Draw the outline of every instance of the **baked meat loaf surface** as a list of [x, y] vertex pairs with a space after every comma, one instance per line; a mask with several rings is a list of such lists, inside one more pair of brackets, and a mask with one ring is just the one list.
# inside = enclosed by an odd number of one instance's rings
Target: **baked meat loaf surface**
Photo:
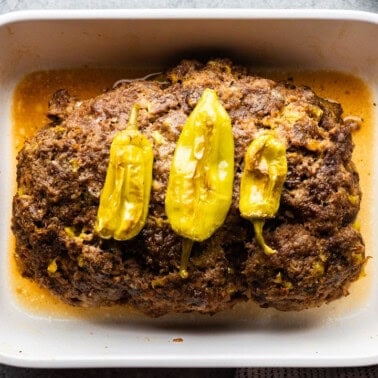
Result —
[[[212, 314], [232, 306], [239, 301], [253, 300], [263, 307], [274, 307], [280, 310], [300, 310], [320, 305], [346, 295], [350, 283], [358, 278], [365, 261], [364, 244], [360, 233], [352, 226], [359, 209], [361, 196], [358, 174], [351, 160], [353, 145], [351, 135], [353, 124], [342, 121], [342, 109], [339, 104], [320, 98], [309, 88], [248, 75], [247, 69], [233, 65], [229, 60], [214, 60], [204, 64], [187, 60], [167, 72], [163, 82], [140, 80], [122, 83], [115, 88], [92, 99], [81, 101], [72, 97], [64, 90], [57, 92], [51, 100], [48, 114], [52, 121], [26, 142], [18, 156], [17, 175], [18, 191], [14, 197], [12, 228], [16, 238], [16, 258], [23, 275], [37, 282], [69, 304], [87, 307], [127, 303], [151, 317], [173, 312], [196, 312]], [[206, 241], [194, 244], [189, 264], [189, 278], [183, 280], [178, 273], [181, 251], [181, 238], [173, 232], [167, 220], [164, 203], [171, 161], [178, 137], [186, 120], [206, 87], [215, 89], [223, 105], [231, 117], [235, 144], [235, 179], [232, 205], [224, 224]], [[103, 240], [93, 231], [101, 193], [109, 160], [110, 145], [116, 133], [126, 126], [132, 106], [137, 103], [140, 107], [138, 118], [139, 128], [153, 143], [154, 159], [152, 188], [149, 213], [146, 224], [138, 236], [129, 241]], [[287, 145], [288, 171], [277, 216], [265, 223], [264, 240], [278, 252], [267, 256], [255, 241], [252, 224], [240, 217], [238, 207], [240, 179], [245, 151], [258, 132], [264, 128], [274, 128]]]

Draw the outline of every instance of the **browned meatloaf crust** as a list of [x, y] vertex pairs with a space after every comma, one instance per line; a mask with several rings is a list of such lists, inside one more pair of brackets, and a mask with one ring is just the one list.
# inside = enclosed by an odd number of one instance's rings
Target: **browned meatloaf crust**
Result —
[[[17, 178], [18, 190], [13, 203], [13, 230], [16, 237], [16, 257], [24, 276], [32, 278], [71, 305], [94, 306], [127, 303], [152, 317], [172, 312], [193, 311], [212, 314], [229, 307], [242, 300], [251, 299], [264, 307], [274, 307], [281, 310], [299, 310], [319, 305], [347, 294], [349, 284], [358, 278], [365, 260], [363, 239], [352, 225], [359, 209], [361, 195], [358, 175], [351, 160], [353, 145], [351, 137], [352, 124], [343, 122], [341, 105], [320, 98], [310, 89], [248, 75], [246, 69], [234, 66], [228, 60], [216, 60], [203, 65], [195, 61], [184, 61], [167, 73], [165, 82], [143, 80], [120, 84], [116, 88], [90, 100], [78, 101], [63, 90], [55, 94], [50, 103], [49, 117], [54, 121], [28, 140], [18, 156]], [[205, 88], [215, 88], [232, 121], [235, 144], [235, 175], [233, 203], [223, 226], [208, 240], [194, 245], [189, 267], [190, 278], [183, 280], [178, 273], [182, 240], [171, 230], [164, 211], [164, 201], [171, 160], [177, 139], [185, 121]], [[140, 104], [139, 121], [140, 128], [154, 144], [153, 184], [149, 214], [146, 225], [137, 237], [130, 241], [102, 240], [93, 232], [101, 189], [106, 175], [111, 141], [117, 132], [125, 127], [131, 107], [136, 103]], [[267, 243], [278, 251], [275, 255], [265, 255], [255, 240], [251, 224], [240, 217], [238, 209], [238, 193], [244, 153], [258, 131], [263, 128], [274, 128], [287, 142], [288, 172], [277, 217], [265, 223], [264, 234]]]

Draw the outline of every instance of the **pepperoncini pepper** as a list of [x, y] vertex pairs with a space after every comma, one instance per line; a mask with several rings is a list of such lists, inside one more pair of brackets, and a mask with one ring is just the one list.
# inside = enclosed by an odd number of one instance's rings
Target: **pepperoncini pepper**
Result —
[[205, 89], [196, 106], [186, 121], [176, 146], [171, 167], [165, 203], [166, 212], [172, 229], [183, 238], [180, 271], [181, 278], [188, 278], [187, 266], [192, 247], [194, 241], [201, 242], [208, 238], [222, 225], [230, 207], [232, 199], [234, 168], [234, 144], [230, 117], [220, 102], [215, 91], [210, 89]]
[[277, 252], [266, 244], [263, 235], [263, 228], [266, 218], [273, 218], [278, 210], [283, 186], [287, 172], [286, 148], [284, 143], [279, 139], [274, 131], [265, 131], [252, 141], [247, 150], [244, 161], [244, 169], [241, 177], [239, 207], [240, 212], [242, 217], [251, 221], [254, 227], [256, 240], [267, 255]]
[[110, 150], [110, 158], [104, 186], [101, 193], [95, 228], [100, 237], [106, 239], [113, 238], [117, 240], [127, 240], [136, 236], [144, 226], [148, 212], [152, 179], [153, 154], [152, 143], [138, 129], [137, 121], [138, 105], [133, 105], [128, 124], [125, 130], [120, 131], [113, 139]]

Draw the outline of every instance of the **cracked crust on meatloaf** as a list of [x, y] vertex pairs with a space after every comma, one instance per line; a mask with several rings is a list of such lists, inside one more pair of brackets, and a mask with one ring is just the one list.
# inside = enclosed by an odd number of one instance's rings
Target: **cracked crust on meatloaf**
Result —
[[[352, 124], [343, 122], [341, 106], [318, 97], [309, 87], [295, 87], [292, 83], [280, 83], [248, 74], [246, 69], [233, 65], [229, 60], [213, 60], [204, 65], [196, 61], [185, 61], [166, 73], [165, 82], [139, 80], [120, 84], [116, 88], [89, 100], [81, 101], [72, 97], [64, 90], [57, 92], [50, 101], [49, 116], [53, 121], [26, 142], [18, 157], [17, 175], [18, 191], [14, 198], [12, 228], [16, 238], [16, 257], [23, 275], [37, 282], [69, 304], [87, 307], [127, 303], [151, 317], [173, 312], [196, 312], [212, 314], [232, 306], [239, 301], [252, 300], [264, 307], [274, 307], [280, 310], [299, 310], [320, 305], [347, 294], [348, 285], [358, 278], [365, 261], [364, 244], [361, 235], [352, 225], [359, 209], [361, 195], [358, 175], [351, 160], [353, 145], [351, 136]], [[214, 88], [231, 118], [235, 142], [235, 179], [232, 205], [224, 224], [210, 239], [194, 245], [189, 265], [189, 279], [183, 280], [178, 273], [182, 241], [171, 229], [164, 211], [164, 201], [172, 156], [183, 125], [205, 88]], [[125, 127], [131, 107], [137, 102], [140, 107], [138, 122], [141, 130], [154, 144], [153, 184], [147, 223], [138, 236], [129, 241], [102, 240], [93, 232], [100, 195], [107, 169], [110, 145], [116, 133]], [[238, 209], [239, 186], [244, 154], [248, 145], [261, 128], [274, 128], [287, 145], [288, 172], [277, 217], [266, 222], [264, 230], [265, 241], [278, 252], [267, 257], [256, 242], [251, 224], [240, 217]], [[53, 261], [57, 269], [48, 269]]]

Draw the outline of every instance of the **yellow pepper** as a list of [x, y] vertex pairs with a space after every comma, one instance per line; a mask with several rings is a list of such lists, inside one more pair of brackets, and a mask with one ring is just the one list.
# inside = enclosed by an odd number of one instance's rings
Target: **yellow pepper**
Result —
[[127, 240], [136, 236], [144, 226], [148, 212], [152, 179], [153, 154], [152, 143], [142, 133], [138, 131], [137, 118], [138, 108], [136, 105], [132, 108], [127, 128], [116, 135], [111, 145], [110, 152], [110, 158], [104, 186], [101, 193], [99, 207], [96, 221], [95, 230], [100, 236], [105, 239], [113, 238], [117, 240]]
[[263, 237], [263, 227], [266, 219], [274, 217], [278, 210], [284, 182], [286, 178], [287, 170], [286, 148], [284, 143], [279, 139], [274, 131], [264, 131], [250, 144], [245, 155], [244, 168], [241, 178], [240, 190], [239, 207], [242, 217], [251, 221], [254, 226], [256, 240], [263, 249], [266, 254], [272, 254], [276, 252], [266, 244]]
[[165, 203], [166, 213], [172, 229], [183, 238], [180, 274], [182, 278], [188, 277], [187, 266], [192, 246], [194, 241], [200, 242], [206, 240], [222, 225], [230, 207], [232, 199], [234, 168], [234, 144], [230, 117], [220, 102], [215, 91], [210, 89], [205, 89], [196, 106], [186, 121], [176, 146], [171, 167]]

